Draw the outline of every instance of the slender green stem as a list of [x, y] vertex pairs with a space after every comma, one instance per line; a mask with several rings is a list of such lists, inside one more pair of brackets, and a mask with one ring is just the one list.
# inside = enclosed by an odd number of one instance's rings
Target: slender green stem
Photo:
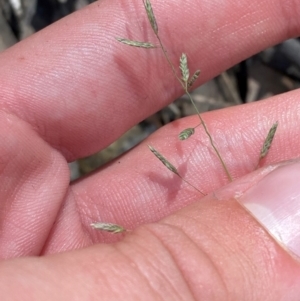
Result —
[[229, 180], [231, 181], [233, 180], [231, 175], [223, 159], [213, 141], [212, 136], [211, 136], [205, 123], [201, 116], [199, 111], [195, 104], [194, 100], [193, 99], [188, 91], [187, 82], [185, 83], [179, 78], [173, 64], [172, 63], [162, 42], [158, 34], [156, 34], [156, 35], [165, 57], [173, 72], [173, 73], [182, 86], [185, 92], [188, 96], [190, 100], [196, 111], [201, 123], [203, 126], [206, 133], [209, 138], [210, 142], [218, 157], [224, 169]]
[[202, 125], [206, 133], [209, 138], [210, 142], [218, 157], [225, 171], [227, 176], [230, 181], [233, 181], [232, 177], [224, 161], [217, 148], [207, 127], [206, 124], [202, 118], [198, 110], [197, 109], [195, 104], [189, 92], [187, 90], [186, 93], [188, 96], [190, 100], [194, 106], [197, 112]]
[[156, 34], [156, 36], [162, 49], [164, 55], [167, 61], [171, 68], [174, 75], [178, 81], [179, 81], [185, 91], [185, 86], [181, 79], [178, 76], [174, 66], [171, 61], [165, 48], [158, 34]]
[[202, 191], [198, 189], [193, 185], [185, 179], [179, 174], [177, 174], [180, 178], [180, 179], [192, 187], [204, 196], [206, 195], [206, 194], [202, 192]]

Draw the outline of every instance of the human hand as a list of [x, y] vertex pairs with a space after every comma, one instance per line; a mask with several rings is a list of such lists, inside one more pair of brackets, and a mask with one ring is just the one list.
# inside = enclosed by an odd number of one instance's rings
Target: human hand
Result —
[[[1, 203], [0, 256], [4, 259], [19, 257], [25, 258], [3, 261], [0, 265], [0, 279], [1, 295], [4, 300], [66, 300], [91, 300], [99, 297], [103, 300], [279, 300], [299, 300], [300, 263], [278, 244], [240, 204], [244, 204], [258, 218], [257, 212], [249, 204], [275, 198], [278, 203], [298, 185], [292, 181], [299, 178], [299, 163], [270, 168], [250, 173], [256, 165], [261, 144], [270, 126], [278, 119], [279, 129], [266, 164], [299, 157], [298, 129], [299, 125], [299, 90], [257, 103], [208, 113], [203, 115], [231, 172], [236, 179], [247, 176], [222, 189], [228, 180], [201, 130], [186, 144], [177, 141], [177, 132], [198, 122], [196, 117], [185, 118], [163, 128], [133, 150], [91, 176], [70, 185], [67, 162], [93, 153], [107, 146], [133, 125], [169, 103], [181, 93], [180, 87], [172, 75], [160, 51], [133, 49], [113, 41], [115, 36], [154, 38], [144, 23], [145, 15], [141, 1], [104, 1], [98, 2], [38, 33], [1, 54], [0, 67]], [[200, 81], [205, 82], [230, 66], [263, 49], [300, 33], [297, 1], [276, 1], [232, 2], [159, 2], [152, 0], [163, 38], [173, 60], [177, 62], [179, 53], [186, 51], [190, 58], [191, 70], [201, 67], [202, 72]], [[200, 196], [163, 168], [146, 147], [150, 143], [155, 146], [172, 162], [185, 169], [186, 176], [207, 193], [217, 191], [200, 200]], [[114, 236], [91, 229], [90, 223], [96, 221], [114, 222], [135, 230], [123, 236]], [[295, 226], [286, 232], [298, 234], [300, 226], [284, 206]], [[283, 194], [270, 195], [277, 186]], [[283, 182], [288, 174], [294, 175], [289, 183]], [[133, 26], [137, 18], [143, 28]], [[179, 149], [190, 148], [188, 156]], [[236, 200], [236, 191], [242, 195]], [[118, 240], [115, 244], [104, 244]]]

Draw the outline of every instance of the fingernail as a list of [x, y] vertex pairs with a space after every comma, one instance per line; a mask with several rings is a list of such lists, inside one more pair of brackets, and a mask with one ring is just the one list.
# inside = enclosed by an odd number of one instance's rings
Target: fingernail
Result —
[[257, 182], [236, 198], [257, 220], [275, 239], [291, 252], [300, 257], [300, 161], [294, 161], [296, 162], [280, 165], [269, 172]]

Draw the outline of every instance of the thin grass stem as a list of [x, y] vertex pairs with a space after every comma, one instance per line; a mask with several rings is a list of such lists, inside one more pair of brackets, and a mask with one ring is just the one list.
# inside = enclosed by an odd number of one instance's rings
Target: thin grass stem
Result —
[[228, 178], [230, 182], [234, 180], [233, 179], [223, 159], [218, 150], [206, 125], [203, 119], [202, 118], [200, 113], [198, 109], [195, 104], [195, 103], [188, 90], [188, 82], [183, 82], [178, 76], [174, 66], [170, 59], [164, 46], [158, 34], [156, 34], [156, 36], [158, 40], [162, 50], [173, 72], [173, 73], [182, 86], [185, 92], [188, 96], [196, 112], [205, 131], [205, 132], [209, 138], [211, 145], [216, 153]]
[[215, 151], [222, 165], [229, 180], [229, 181], [233, 181], [233, 179], [225, 163], [216, 146], [208, 129], [197, 108], [189, 92], [187, 90], [186, 93], [191, 101], [198, 114], [198, 116], [208, 137], [211, 145]]

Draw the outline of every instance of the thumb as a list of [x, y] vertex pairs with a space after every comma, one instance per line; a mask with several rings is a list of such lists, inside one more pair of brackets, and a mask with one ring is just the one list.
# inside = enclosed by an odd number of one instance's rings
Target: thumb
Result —
[[[300, 300], [300, 183], [300, 161], [291, 161], [275, 165], [256, 171], [208, 196], [201, 202], [197, 203], [182, 210], [175, 215], [162, 222], [178, 229], [176, 236], [173, 229], [169, 234], [160, 234], [162, 241], [167, 241], [167, 247], [180, 268], [195, 296], [202, 300]], [[191, 243], [198, 249], [198, 255], [192, 250]]]
[[[274, 301], [300, 301], [300, 266], [299, 262], [300, 250], [300, 162], [294, 161], [261, 169], [239, 180], [170, 216], [155, 224], [144, 225], [125, 235], [123, 240], [115, 244], [102, 244], [79, 250], [38, 258], [24, 258], [5, 261], [0, 263], [0, 290], [4, 300], [18, 300], [18, 296], [22, 296], [22, 300], [53, 300], [53, 296], [58, 300], [94, 300], [100, 296], [101, 300], [213, 300]], [[22, 295], [23, 291], [30, 295], [27, 299]]]
[[300, 256], [300, 162], [299, 160], [294, 160], [267, 167], [222, 190], [215, 193], [215, 197], [220, 200], [228, 198], [231, 194], [247, 210], [280, 245], [299, 260]]

